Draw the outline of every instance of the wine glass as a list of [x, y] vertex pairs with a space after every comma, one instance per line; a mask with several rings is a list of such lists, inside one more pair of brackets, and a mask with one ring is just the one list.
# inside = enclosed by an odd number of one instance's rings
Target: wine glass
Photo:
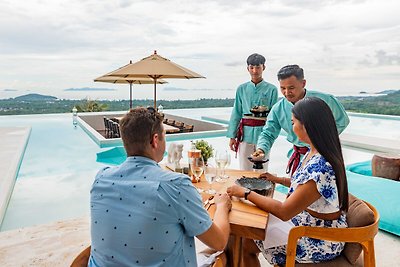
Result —
[[208, 182], [209, 186], [209, 189], [205, 191], [207, 193], [211, 195], [217, 194], [216, 193], [216, 189], [215, 191], [212, 187], [212, 184], [216, 178], [216, 176], [212, 173], [205, 173], [205, 177], [207, 182]]
[[[201, 157], [190, 158], [190, 166], [192, 174], [194, 175], [197, 182], [201, 181], [200, 180], [200, 178], [203, 173], [205, 168], [205, 164], [203, 158]], [[202, 192], [201, 188], [197, 190], [200, 192]]]
[[216, 180], [218, 182], [223, 182], [225, 178], [228, 178], [225, 175], [225, 168], [230, 160], [230, 155], [228, 151], [226, 150], [220, 150], [215, 152], [215, 160], [217, 168], [217, 172], [218, 174]]
[[229, 177], [225, 172], [226, 168], [229, 167], [229, 166], [231, 162], [231, 156], [230, 151], [226, 150], [227, 160], [227, 161], [224, 168], [223, 169], [222, 178], [224, 179], [228, 179]]

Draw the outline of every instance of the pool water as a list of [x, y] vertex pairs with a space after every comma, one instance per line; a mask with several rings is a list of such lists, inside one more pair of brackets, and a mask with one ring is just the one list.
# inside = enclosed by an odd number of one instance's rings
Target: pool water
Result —
[[[1, 229], [1, 231], [83, 216], [89, 216], [89, 193], [93, 179], [99, 169], [106, 165], [96, 162], [96, 154], [110, 148], [100, 149], [81, 128], [73, 126], [71, 114], [50, 114], [46, 115], [0, 116], [0, 122], [3, 127], [22, 126], [32, 126], [32, 131], [9, 205]], [[400, 121], [391, 121], [387, 125], [385, 120], [379, 121], [379, 128], [376, 121], [368, 118], [351, 117], [351, 123], [346, 131], [351, 131], [369, 133], [374, 129], [374, 136], [384, 135], [388, 138], [395, 138], [400, 132]], [[281, 135], [276, 141], [271, 152], [270, 171], [283, 176], [287, 161], [286, 154], [291, 145]], [[205, 109], [177, 110], [168, 110], [167, 113], [186, 116], [197, 119], [206, 116], [221, 115], [229, 119], [231, 108], [209, 108]], [[344, 148], [344, 156], [347, 164], [371, 159], [371, 153]], [[207, 140], [216, 150], [228, 149], [228, 139], [224, 137], [208, 138]], [[230, 168], [238, 168], [238, 161], [232, 152]], [[190, 141], [181, 141], [185, 148], [184, 153], [189, 147]]]

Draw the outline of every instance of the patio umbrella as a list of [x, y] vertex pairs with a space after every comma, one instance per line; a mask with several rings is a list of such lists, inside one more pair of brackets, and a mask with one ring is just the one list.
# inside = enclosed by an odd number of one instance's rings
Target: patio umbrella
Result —
[[[95, 82], [99, 82], [116, 83], [129, 83], [130, 87], [130, 108], [132, 108], [132, 84], [152, 84], [154, 83], [153, 79], [149, 78], [126, 78], [115, 76], [104, 76], [104, 75], [94, 79]], [[158, 84], [163, 84], [167, 83], [165, 80], [159, 79], [157, 81]]]
[[154, 51], [154, 54], [143, 59], [135, 63], [131, 63], [120, 68], [103, 76], [116, 76], [126, 78], [152, 78], [154, 85], [154, 108], [156, 108], [156, 87], [157, 81], [161, 78], [174, 78], [181, 79], [202, 78], [206, 78], [201, 75], [194, 72], [158, 55], [156, 51]]

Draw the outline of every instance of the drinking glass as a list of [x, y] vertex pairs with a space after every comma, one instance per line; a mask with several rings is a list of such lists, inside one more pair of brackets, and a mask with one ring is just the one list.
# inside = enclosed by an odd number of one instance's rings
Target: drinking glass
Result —
[[223, 182], [224, 180], [224, 179], [228, 178], [225, 174], [225, 168], [228, 164], [228, 161], [230, 164], [230, 155], [228, 151], [226, 150], [219, 150], [215, 152], [215, 159], [217, 170], [218, 176], [217, 174], [216, 181], [219, 182]]
[[216, 177], [213, 173], [206, 173], [205, 176], [207, 183], [208, 181], [209, 187], [205, 192], [211, 195], [217, 194], [216, 193], [216, 189], [215, 191], [212, 187], [212, 183], [215, 181]]
[[223, 179], [228, 179], [229, 177], [225, 172], [226, 168], [229, 167], [229, 166], [231, 162], [231, 156], [230, 151], [226, 150], [227, 156], [227, 161], [225, 165], [225, 166], [222, 171], [223, 171], [222, 176]]
[[[203, 158], [201, 157], [197, 157], [195, 158], [191, 158], [190, 161], [190, 166], [192, 174], [194, 175], [197, 182], [201, 181], [200, 180], [200, 178], [203, 173], [205, 168], [205, 164]], [[202, 192], [201, 188], [197, 190], [200, 192]]]

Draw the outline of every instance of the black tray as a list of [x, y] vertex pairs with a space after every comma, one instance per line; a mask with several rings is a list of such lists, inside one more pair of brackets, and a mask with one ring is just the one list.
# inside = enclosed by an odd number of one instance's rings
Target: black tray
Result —
[[243, 177], [236, 180], [235, 183], [241, 186], [249, 189], [261, 195], [265, 196], [269, 195], [271, 191], [273, 188], [273, 183], [270, 181], [261, 178], [251, 177]]

